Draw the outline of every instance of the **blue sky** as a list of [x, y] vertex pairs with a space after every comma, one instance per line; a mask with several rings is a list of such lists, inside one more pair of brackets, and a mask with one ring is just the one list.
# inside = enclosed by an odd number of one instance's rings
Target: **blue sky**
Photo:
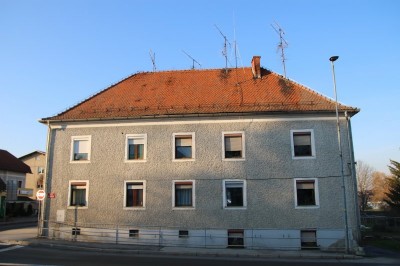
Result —
[[[47, 127], [39, 123], [38, 119], [56, 114], [133, 73], [153, 70], [149, 53], [150, 49], [154, 52], [157, 70], [190, 69], [193, 63], [181, 50], [186, 52], [202, 64], [202, 68], [223, 68], [226, 62], [222, 55], [223, 39], [214, 25], [218, 26], [233, 44], [235, 35], [239, 50], [239, 66], [249, 66], [253, 55], [260, 55], [262, 66], [283, 75], [283, 69], [277, 49], [278, 36], [271, 26], [276, 20], [285, 31], [285, 38], [289, 45], [286, 51], [286, 68], [288, 77], [329, 97], [333, 97], [333, 89], [330, 56], [339, 55], [339, 60], [335, 62], [338, 96], [339, 102], [360, 108], [361, 112], [352, 118], [353, 133], [356, 159], [361, 160], [378, 170], [386, 172], [389, 159], [400, 161], [400, 110], [399, 106], [400, 92], [399, 51], [400, 35], [400, 1], [391, 0], [349, 1], [342, 0], [328, 1], [307, 0], [297, 1], [144, 1], [83, 1], [79, 0], [57, 1], [0, 1], [0, 149], [5, 149], [17, 156], [21, 156], [35, 150], [45, 150]], [[232, 49], [229, 53], [229, 59], [233, 67], [235, 62]]]

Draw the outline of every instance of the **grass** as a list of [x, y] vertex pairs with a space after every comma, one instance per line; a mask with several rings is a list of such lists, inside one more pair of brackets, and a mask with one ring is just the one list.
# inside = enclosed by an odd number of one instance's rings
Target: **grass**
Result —
[[389, 250], [394, 251], [400, 252], [400, 232], [396, 231], [380, 231], [372, 230], [370, 231], [362, 232], [363, 238], [362, 244], [376, 247]]

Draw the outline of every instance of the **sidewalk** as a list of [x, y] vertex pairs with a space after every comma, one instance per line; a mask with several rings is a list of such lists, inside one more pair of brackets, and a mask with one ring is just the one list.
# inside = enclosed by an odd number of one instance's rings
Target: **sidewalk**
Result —
[[212, 257], [222, 257], [259, 258], [267, 258], [294, 259], [298, 258], [309, 259], [361, 259], [362, 257], [351, 254], [325, 252], [317, 250], [303, 250], [295, 251], [273, 250], [239, 249], [217, 249], [203, 248], [181, 247], [165, 247], [151, 246], [135, 245], [119, 244], [101, 243], [79, 242], [63, 240], [56, 240], [41, 238], [31, 238], [20, 241], [6, 241], [10, 244], [29, 246], [40, 246], [53, 247], [63, 249], [71, 249], [97, 251], [115, 253], [124, 253], [150, 255], [181, 256]]

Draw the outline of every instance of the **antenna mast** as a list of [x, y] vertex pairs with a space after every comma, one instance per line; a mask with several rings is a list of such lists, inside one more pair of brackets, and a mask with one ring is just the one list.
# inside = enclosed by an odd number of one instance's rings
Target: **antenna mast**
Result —
[[192, 69], [195, 69], [195, 63], [199, 65], [201, 68], [201, 64], [187, 53], [183, 50], [182, 51], [183, 53], [191, 59], [193, 64], [192, 65]]
[[155, 53], [152, 53], [154, 52], [150, 49], [149, 53], [153, 66], [153, 72], [156, 72], [155, 56]]
[[231, 44], [228, 40], [227, 38], [217, 26], [217, 25], [213, 24], [220, 33], [224, 39], [224, 48], [222, 52], [222, 53], [225, 58], [225, 62], [226, 64], [225, 68], [227, 71], [228, 65], [227, 48], [227, 45], [228, 43], [230, 47], [231, 45]]
[[281, 50], [281, 57], [283, 66], [284, 74], [285, 79], [286, 77], [286, 68], [285, 63], [286, 57], [285, 59], [284, 49], [288, 47], [288, 43], [286, 41], [283, 37], [284, 33], [285, 34], [283, 30], [279, 25], [277, 22], [273, 22], [277, 25], [275, 26], [271, 24], [271, 26], [276, 32], [279, 36], [280, 37], [280, 41], [277, 48]]

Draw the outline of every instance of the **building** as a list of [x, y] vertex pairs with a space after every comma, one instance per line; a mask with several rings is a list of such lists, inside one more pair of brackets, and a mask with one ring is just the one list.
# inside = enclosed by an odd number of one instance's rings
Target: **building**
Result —
[[191, 246], [296, 249], [306, 248], [343, 249], [348, 241], [351, 248], [355, 247], [359, 231], [354, 180], [350, 119], [359, 109], [339, 104], [340, 125], [343, 143], [344, 174], [346, 182], [347, 209], [345, 216], [334, 101], [306, 87], [261, 67], [260, 57], [254, 56], [251, 67], [236, 69], [219, 69], [166, 71], [135, 74], [104, 90], [61, 113], [41, 120], [49, 128], [48, 145], [49, 167], [45, 190], [56, 194], [55, 198], [46, 200], [44, 216], [50, 237], [71, 238], [78, 240]]
[[29, 166], [24, 163], [6, 150], [0, 150], [0, 178], [5, 185], [6, 192], [1, 201], [1, 208], [3, 211], [2, 216], [4, 216], [4, 203], [5, 201], [8, 205], [12, 204], [12, 206], [7, 206], [14, 212], [15, 210], [15, 215], [18, 215], [16, 208], [18, 208], [20, 204], [22, 209], [25, 203], [29, 203], [29, 199], [28, 197], [32, 196], [32, 190], [25, 187], [26, 181], [26, 174], [31, 172]]
[[29, 166], [32, 171], [32, 173], [28, 173], [26, 176], [26, 188], [32, 189], [32, 194], [31, 198], [36, 200], [36, 194], [37, 190], [42, 189], [43, 189], [43, 184], [46, 161], [45, 159], [46, 157], [46, 153], [41, 151], [34, 151], [21, 157], [19, 159]]

